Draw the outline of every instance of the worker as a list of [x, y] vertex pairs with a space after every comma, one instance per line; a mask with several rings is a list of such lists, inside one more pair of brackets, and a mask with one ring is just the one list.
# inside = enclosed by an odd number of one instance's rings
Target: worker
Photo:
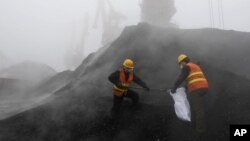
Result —
[[205, 120], [204, 104], [203, 99], [204, 101], [204, 96], [208, 91], [208, 82], [206, 78], [205, 77], [204, 73], [200, 67], [200, 66], [190, 61], [189, 57], [186, 56], [188, 55], [182, 54], [178, 56], [178, 62], [181, 69], [181, 73], [171, 90], [171, 93], [176, 93], [176, 89], [177, 89], [185, 79], [187, 83], [188, 97], [191, 108], [191, 122], [193, 126], [198, 133], [203, 133], [206, 131]]
[[124, 97], [132, 99], [132, 108], [136, 108], [137, 105], [139, 100], [139, 94], [134, 91], [130, 89], [129, 88], [131, 83], [134, 82], [141, 86], [146, 90], [148, 91], [150, 90], [148, 86], [135, 74], [133, 70], [134, 68], [134, 64], [132, 60], [130, 59], [125, 59], [125, 60], [123, 63], [123, 67], [116, 71], [112, 73], [109, 77], [109, 81], [114, 84], [113, 87], [113, 91], [114, 95], [113, 100], [113, 106], [111, 112], [112, 115], [114, 116], [119, 115], [120, 111], [121, 104], [123, 100]]

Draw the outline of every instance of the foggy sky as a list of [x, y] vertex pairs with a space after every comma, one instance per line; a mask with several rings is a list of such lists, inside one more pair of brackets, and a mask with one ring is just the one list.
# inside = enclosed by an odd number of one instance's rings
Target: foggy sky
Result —
[[[63, 57], [67, 48], [76, 45], [79, 38], [84, 20], [84, 16], [88, 13], [89, 17], [89, 33], [86, 39], [85, 55], [97, 50], [102, 45], [100, 44], [102, 28], [99, 22], [99, 29], [92, 28], [94, 18], [96, 9], [97, 0], [0, 0], [0, 52], [2, 51], [8, 57], [9, 62], [16, 63], [26, 60], [31, 60], [47, 64], [59, 71], [64, 70]], [[176, 24], [181, 28], [204, 28], [211, 27], [209, 11], [209, 4], [208, 0], [175, 0], [177, 12], [175, 16], [173, 17], [172, 22]], [[250, 18], [248, 17], [250, 1], [248, 0], [223, 0], [223, 7], [224, 21], [225, 25], [224, 29], [229, 30], [234, 30], [250, 32]], [[122, 25], [136, 25], [140, 20], [140, 15], [139, 0], [110, 0], [117, 10], [118, 9], [127, 16], [127, 20]], [[217, 3], [217, 0], [213, 0], [213, 5], [214, 23], [215, 27], [220, 28]]]

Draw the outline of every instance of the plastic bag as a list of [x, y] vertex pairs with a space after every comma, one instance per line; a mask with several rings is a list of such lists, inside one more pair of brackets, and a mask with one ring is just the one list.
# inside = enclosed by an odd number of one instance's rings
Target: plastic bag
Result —
[[182, 88], [178, 88], [174, 94], [170, 92], [170, 94], [174, 100], [174, 104], [175, 112], [178, 118], [185, 121], [189, 121], [190, 123], [191, 119], [191, 115], [189, 102], [188, 102], [185, 90], [185, 88], [181, 87]]

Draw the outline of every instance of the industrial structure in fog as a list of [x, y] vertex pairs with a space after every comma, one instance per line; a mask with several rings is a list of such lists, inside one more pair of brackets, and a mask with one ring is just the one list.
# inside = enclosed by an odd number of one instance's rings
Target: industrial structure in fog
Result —
[[1, 51], [0, 52], [0, 70], [1, 70], [9, 66], [11, 62], [10, 61], [8, 58], [9, 57], [5, 57], [7, 56]]
[[66, 68], [72, 70], [79, 66], [84, 58], [84, 53], [85, 41], [88, 34], [88, 28], [89, 18], [88, 14], [86, 14], [83, 21], [83, 24], [80, 35], [80, 38], [77, 38], [76, 36], [76, 32], [78, 29], [77, 30], [73, 29], [72, 33], [72, 37], [70, 45], [67, 49], [64, 56], [64, 64]]
[[[101, 44], [104, 46], [110, 43], [116, 39], [122, 31], [121, 22], [126, 19], [126, 16], [115, 9], [111, 2], [108, 0], [98, 0], [95, 18], [93, 28], [97, 29], [99, 24], [101, 24], [102, 34]], [[84, 52], [85, 40], [88, 35], [89, 25], [88, 27], [89, 19], [87, 14], [83, 22], [83, 28], [80, 34], [80, 39], [77, 39], [76, 34], [74, 29], [72, 35], [71, 43], [66, 52], [64, 56], [64, 64], [66, 68], [72, 70], [79, 66], [82, 61], [83, 61], [84, 57]]]
[[176, 12], [176, 10], [174, 0], [142, 0], [141, 4], [140, 2], [141, 12], [141, 22], [145, 22], [154, 25], [164, 27], [172, 27], [177, 25], [175, 25], [170, 23], [171, 18], [173, 17]]
[[126, 20], [126, 16], [120, 12], [116, 9], [114, 7], [110, 1], [108, 0], [98, 0], [98, 2], [95, 19], [93, 27], [98, 29], [99, 19], [101, 20], [102, 30], [103, 30], [102, 35], [102, 45], [105, 45], [110, 43], [116, 39], [118, 37], [122, 30], [121, 23], [124, 20]]

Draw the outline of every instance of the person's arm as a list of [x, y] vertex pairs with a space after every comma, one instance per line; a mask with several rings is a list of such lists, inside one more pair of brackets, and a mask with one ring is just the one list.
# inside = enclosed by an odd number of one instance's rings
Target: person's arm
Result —
[[133, 81], [137, 84], [141, 86], [147, 90], [151, 90], [149, 88], [144, 81], [141, 80], [138, 76], [134, 74], [134, 78]]
[[174, 92], [174, 94], [176, 90], [181, 84], [188, 76], [190, 71], [190, 68], [188, 66], [184, 66], [181, 70], [181, 73], [178, 78], [174, 84], [173, 89], [172, 87], [172, 92]]
[[108, 78], [110, 82], [116, 85], [119, 85], [119, 71], [114, 71], [116, 72], [111, 73]]

